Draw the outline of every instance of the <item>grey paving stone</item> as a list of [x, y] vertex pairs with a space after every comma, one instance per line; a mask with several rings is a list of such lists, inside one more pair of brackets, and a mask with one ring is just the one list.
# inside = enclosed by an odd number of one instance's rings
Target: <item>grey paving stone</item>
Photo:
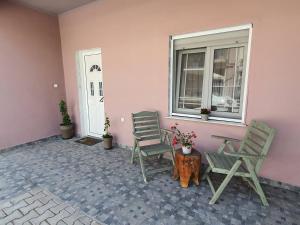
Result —
[[[23, 222], [23, 225], [36, 225], [34, 224], [33, 224], [28, 221], [27, 220], [24, 224]], [[12, 223], [12, 225], [13, 225], [13, 224]]]
[[0, 210], [0, 218], [2, 218], [6, 216], [6, 215], [3, 210]]
[[24, 199], [32, 197], [33, 196], [29, 193], [27, 192], [23, 194], [16, 197], [10, 200], [12, 201], [9, 201], [13, 204], [15, 204], [22, 200], [24, 200]]
[[34, 211], [30, 211], [30, 212], [20, 218], [13, 220], [13, 223], [16, 225], [21, 225], [25, 223], [26, 222], [27, 222], [33, 218], [37, 217], [38, 215], [38, 213]]
[[42, 225], [50, 225], [48, 222], [44, 221], [43, 221], [39, 224]]
[[14, 204], [11, 206], [3, 209], [3, 210], [5, 214], [9, 215], [18, 209], [22, 208], [23, 207], [27, 206], [27, 203], [23, 200], [21, 201], [17, 202], [19, 203]]
[[[38, 200], [25, 202], [23, 197], [28, 196], [26, 193], [12, 199], [20, 199], [14, 204], [3, 204], [8, 207], [0, 211], [3, 212], [2, 217], [0, 217], [0, 225], [10, 223], [13, 225], [37, 225], [41, 224], [54, 225], [58, 224], [65, 225], [71, 225], [75, 224], [82, 225], [90, 225], [93, 221], [98, 222], [88, 216], [78, 209], [77, 210], [73, 208], [69, 205], [61, 200], [51, 193], [47, 191], [38, 191], [38, 188], [33, 191], [28, 192], [31, 199], [40, 199], [41, 193], [46, 196], [48, 201], [44, 204]], [[80, 222], [79, 218], [86, 218]], [[5, 210], [11, 214], [4, 213]], [[31, 204], [27, 202], [29, 202], [33, 202]], [[52, 200], [55, 199], [55, 202]]]
[[25, 199], [25, 201], [29, 204], [31, 204], [37, 200], [41, 198], [46, 196], [43, 192], [39, 192], [35, 194], [31, 197]]
[[24, 215], [26, 214], [30, 211], [37, 208], [42, 206], [44, 204], [37, 200], [35, 201], [31, 204], [29, 204], [26, 206], [19, 209], [22, 213]]
[[64, 210], [67, 206], [67, 205], [61, 203], [57, 205], [54, 205], [56, 206], [49, 208], [51, 209], [49, 210], [55, 214], [57, 214]]
[[52, 200], [51, 200], [42, 206], [36, 209], [36, 210], [41, 216], [45, 211], [49, 210], [49, 209], [54, 207], [57, 206], [57, 203]]
[[70, 215], [72, 216], [69, 216], [63, 219], [63, 221], [67, 223], [68, 224], [72, 224], [81, 217], [83, 217], [83, 216], [79, 210], [77, 210]]
[[69, 225], [67, 224], [63, 221], [61, 220], [57, 222], [57, 225]]
[[22, 213], [20, 211], [16, 210], [12, 212], [12, 213], [5, 217], [1, 219], [0, 220], [0, 224], [4, 224], [3, 225], [8, 223], [19, 218], [23, 217]]
[[63, 222], [63, 219], [69, 216], [70, 216], [70, 212], [69, 214], [66, 210], [62, 210], [57, 213], [55, 213], [55, 216], [47, 219], [47, 222], [50, 224], [57, 224], [58, 222], [58, 221], [62, 220]]
[[50, 218], [55, 216], [56, 215], [49, 210], [46, 210], [43, 214], [39, 215], [39, 216], [32, 219], [29, 221], [33, 224], [40, 224], [41, 222], [46, 220]]
[[78, 220], [73, 223], [75, 225], [85, 225]]
[[[239, 179], [233, 179], [222, 194], [220, 200], [212, 207], [208, 203], [212, 195], [209, 185], [204, 180], [198, 187], [191, 184], [188, 189], [182, 189], [177, 181], [172, 180], [169, 172], [157, 174], [150, 178], [148, 184], [144, 184], [138, 162], [133, 165], [129, 164], [130, 152], [124, 149], [116, 148], [110, 151], [105, 151], [100, 143], [91, 147], [76, 143], [72, 140], [63, 140], [56, 138], [47, 141], [34, 143], [14, 148], [13, 150], [0, 153], [0, 210], [3, 204], [11, 204], [8, 200], [25, 193], [37, 194], [41, 192], [47, 197], [38, 198], [44, 205], [38, 208], [34, 209], [40, 216], [49, 209], [56, 206], [61, 202], [68, 204], [75, 211], [78, 207], [86, 215], [103, 223], [117, 225], [129, 224], [133, 225], [164, 224], [168, 225], [197, 224], [213, 225], [220, 224], [227, 225], [231, 224], [260, 225], [278, 224], [291, 225], [300, 225], [300, 193], [276, 188], [266, 185], [262, 185], [268, 199], [270, 207], [262, 207], [258, 195]], [[148, 168], [161, 166], [156, 159], [146, 163]], [[213, 183], [219, 184], [223, 177], [214, 176]], [[169, 164], [168, 160], [164, 159], [160, 162], [164, 165]], [[60, 200], [49, 197], [51, 193]], [[79, 222], [85, 222], [80, 217]], [[72, 213], [67, 207], [65, 210]]]
[[8, 201], [4, 202], [3, 200], [0, 205], [0, 210], [4, 210], [2, 209], [10, 207], [12, 206], [12, 203]]

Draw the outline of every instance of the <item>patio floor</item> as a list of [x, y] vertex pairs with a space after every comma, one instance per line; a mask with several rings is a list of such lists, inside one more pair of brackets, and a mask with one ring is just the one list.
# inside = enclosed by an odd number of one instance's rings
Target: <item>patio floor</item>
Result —
[[170, 173], [158, 174], [146, 184], [144, 184], [138, 164], [132, 166], [129, 162], [130, 152], [122, 149], [116, 148], [111, 151], [102, 150], [101, 143], [93, 146], [88, 146], [77, 143], [72, 140], [64, 141], [58, 138], [53, 138], [48, 140], [22, 146], [0, 153], [0, 201], [6, 201], [16, 196], [38, 188], [45, 189], [73, 207], [79, 207], [83, 212], [104, 224], [164, 224], [168, 225], [183, 224], [211, 224], [216, 225], [257, 224], [268, 225], [281, 224], [300, 225], [300, 194], [266, 185], [262, 185], [269, 200], [270, 207], [263, 207], [257, 195], [245, 184], [236, 179], [232, 181], [222, 195], [218, 204], [212, 205], [207, 204], [212, 194], [208, 185], [205, 181], [198, 187], [192, 185], [187, 189], [182, 189], [177, 181], [171, 180]]

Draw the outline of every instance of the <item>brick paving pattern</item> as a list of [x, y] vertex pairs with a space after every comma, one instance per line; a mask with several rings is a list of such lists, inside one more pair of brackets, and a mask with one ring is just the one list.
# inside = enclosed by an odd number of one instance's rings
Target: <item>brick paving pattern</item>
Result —
[[[107, 151], [103, 149], [101, 143], [93, 146], [88, 146], [77, 143], [72, 140], [62, 140], [57, 138], [16, 147], [8, 151], [0, 153], [0, 201], [22, 194], [28, 195], [31, 190], [37, 187], [48, 190], [63, 201], [75, 208], [79, 208], [85, 213], [103, 224], [112, 225], [233, 225], [300, 225], [300, 193], [273, 187], [268, 185], [262, 185], [267, 196], [270, 206], [263, 207], [257, 194], [243, 182], [239, 179], [233, 179], [226, 188], [217, 204], [213, 205], [208, 204], [212, 194], [207, 182], [203, 181], [199, 186], [190, 185], [188, 189], [182, 189], [177, 181], [172, 180], [169, 172], [157, 174], [150, 179], [148, 185], [143, 182], [139, 164], [130, 165], [130, 151], [118, 148]], [[15, 218], [30, 212], [31, 208], [37, 207], [34, 212], [45, 217], [36, 218], [36, 224], [51, 215], [55, 223], [59, 217], [64, 217], [66, 212], [59, 213], [62, 209], [47, 197], [43, 197], [38, 194], [39, 202], [35, 203], [37, 197], [29, 196], [27, 200], [32, 204], [25, 206], [24, 202], [18, 200], [14, 205], [23, 209], [18, 211], [8, 207], [6, 219]], [[59, 220], [58, 225], [68, 222]], [[0, 211], [0, 218], [6, 212]], [[214, 182], [220, 181], [214, 178]], [[34, 217], [35, 213], [29, 215]], [[40, 205], [40, 201], [44, 206]]]
[[57, 197], [48, 191], [40, 188], [35, 188], [30, 191], [13, 198], [8, 201], [4, 201], [0, 202], [0, 224], [3, 225], [59, 225], [101, 225], [97, 221], [88, 216], [79, 209], [76, 209], [65, 203]]

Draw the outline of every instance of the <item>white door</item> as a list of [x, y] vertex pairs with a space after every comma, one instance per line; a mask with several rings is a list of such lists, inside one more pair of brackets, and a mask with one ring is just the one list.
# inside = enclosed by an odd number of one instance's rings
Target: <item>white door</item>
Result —
[[85, 83], [87, 107], [87, 133], [92, 136], [101, 137], [103, 133], [104, 129], [105, 116], [104, 109], [103, 83], [102, 63], [101, 58], [101, 52], [96, 54], [88, 54], [84, 55], [84, 61]]

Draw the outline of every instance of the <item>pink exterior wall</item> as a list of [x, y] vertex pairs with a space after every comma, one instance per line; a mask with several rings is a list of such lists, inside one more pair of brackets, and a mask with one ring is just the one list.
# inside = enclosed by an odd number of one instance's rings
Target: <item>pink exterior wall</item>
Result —
[[[59, 100], [64, 97], [64, 85], [60, 42], [59, 29], [57, 17], [50, 16], [19, 6], [1, 1], [0, 4], [0, 105], [0, 149], [58, 134], [59, 114], [57, 105]], [[53, 89], [53, 83], [59, 83], [59, 88]]]
[[[249, 91], [246, 122], [255, 119], [264, 120], [279, 130], [268, 157], [261, 171], [261, 176], [300, 186], [300, 138], [299, 134], [300, 122], [300, 99], [299, 94], [300, 70], [298, 53], [300, 52], [300, 2], [296, 0], [290, 0], [284, 3], [280, 0], [261, 0], [242, 1], [238, 0], [218, 1], [194, 0], [102, 0], [60, 15], [59, 20], [60, 24], [67, 100], [73, 111], [77, 124], [80, 125], [76, 73], [75, 54], [77, 50], [95, 48], [102, 48], [105, 92], [105, 108], [112, 120], [112, 130], [120, 144], [132, 145], [130, 113], [143, 110], [160, 110], [163, 124], [166, 128], [176, 121], [164, 118], [168, 115], [168, 75], [169, 35], [202, 31], [251, 23], [254, 24], [251, 54], [251, 61], [249, 79]], [[211, 133], [236, 137], [242, 137], [246, 128], [224, 125], [220, 125], [186, 121], [177, 121], [186, 129], [195, 131], [198, 135], [198, 148], [202, 151], [216, 150], [219, 142], [210, 138]], [[124, 124], [120, 120], [121, 116], [125, 118]]]

